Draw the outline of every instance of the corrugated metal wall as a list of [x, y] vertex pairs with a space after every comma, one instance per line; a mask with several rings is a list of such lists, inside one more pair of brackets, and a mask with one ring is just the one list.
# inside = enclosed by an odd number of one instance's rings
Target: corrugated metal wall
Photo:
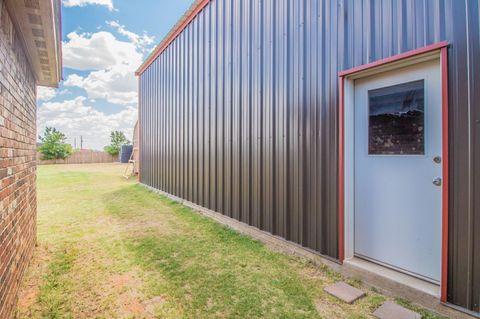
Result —
[[449, 302], [479, 312], [480, 292], [480, 83], [480, 11], [478, 0], [347, 0], [213, 0], [143, 74], [140, 79], [141, 167], [141, 182], [304, 245], [332, 258], [338, 258], [337, 217], [337, 111], [338, 105], [337, 72], [343, 70], [443, 40], [449, 41], [451, 160]]

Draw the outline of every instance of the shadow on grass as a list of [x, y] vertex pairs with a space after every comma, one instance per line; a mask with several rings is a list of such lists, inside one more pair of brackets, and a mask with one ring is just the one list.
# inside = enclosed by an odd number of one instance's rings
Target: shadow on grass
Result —
[[170, 232], [148, 232], [144, 234], [133, 234], [128, 231], [121, 233], [122, 245], [130, 254], [132, 263], [144, 270], [148, 293], [152, 296], [162, 295], [168, 300], [180, 307], [181, 317], [209, 317], [213, 316], [250, 318], [258, 317], [319, 318], [313, 302], [309, 284], [303, 281], [296, 271], [292, 271], [289, 257], [269, 251], [261, 243], [234, 231], [194, 212], [189, 208], [150, 191], [136, 184], [105, 196], [107, 212], [124, 223], [129, 224], [147, 214], [154, 224], [156, 219], [168, 219], [168, 227], [175, 228]]

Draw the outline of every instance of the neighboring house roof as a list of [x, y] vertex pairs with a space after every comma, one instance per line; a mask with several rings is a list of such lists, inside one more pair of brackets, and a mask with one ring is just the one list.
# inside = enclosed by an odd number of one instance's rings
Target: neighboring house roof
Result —
[[21, 37], [25, 45], [26, 53], [37, 81], [37, 85], [55, 87], [57, 87], [59, 82], [62, 78], [61, 36], [61, 5], [60, 0], [5, 0], [6, 5], [13, 22]]
[[161, 54], [176, 38], [190, 23], [202, 10], [211, 0], [195, 0], [194, 2], [187, 11], [180, 19], [177, 23], [160, 43], [153, 51], [137, 70], [135, 74], [138, 76], [142, 74]]

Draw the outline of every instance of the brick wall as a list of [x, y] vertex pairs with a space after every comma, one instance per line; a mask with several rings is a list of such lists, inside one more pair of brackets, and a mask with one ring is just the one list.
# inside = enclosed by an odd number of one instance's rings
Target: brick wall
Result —
[[4, 6], [3, 0], [0, 0], [0, 136], [0, 319], [11, 318], [15, 306], [19, 284], [33, 251], [36, 240], [36, 154], [35, 150], [36, 134], [36, 91], [34, 75], [30, 69], [21, 40], [15, 30]]

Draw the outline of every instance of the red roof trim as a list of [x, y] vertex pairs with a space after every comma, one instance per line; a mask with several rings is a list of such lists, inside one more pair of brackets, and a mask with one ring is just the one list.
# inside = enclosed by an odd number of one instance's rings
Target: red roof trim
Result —
[[211, 0], [199, 0], [195, 3], [194, 3], [184, 16], [179, 22], [171, 31], [166, 37], [154, 50], [138, 69], [135, 74], [138, 76], [142, 75], [145, 70], [160, 56], [177, 37], [190, 23], [207, 5]]

